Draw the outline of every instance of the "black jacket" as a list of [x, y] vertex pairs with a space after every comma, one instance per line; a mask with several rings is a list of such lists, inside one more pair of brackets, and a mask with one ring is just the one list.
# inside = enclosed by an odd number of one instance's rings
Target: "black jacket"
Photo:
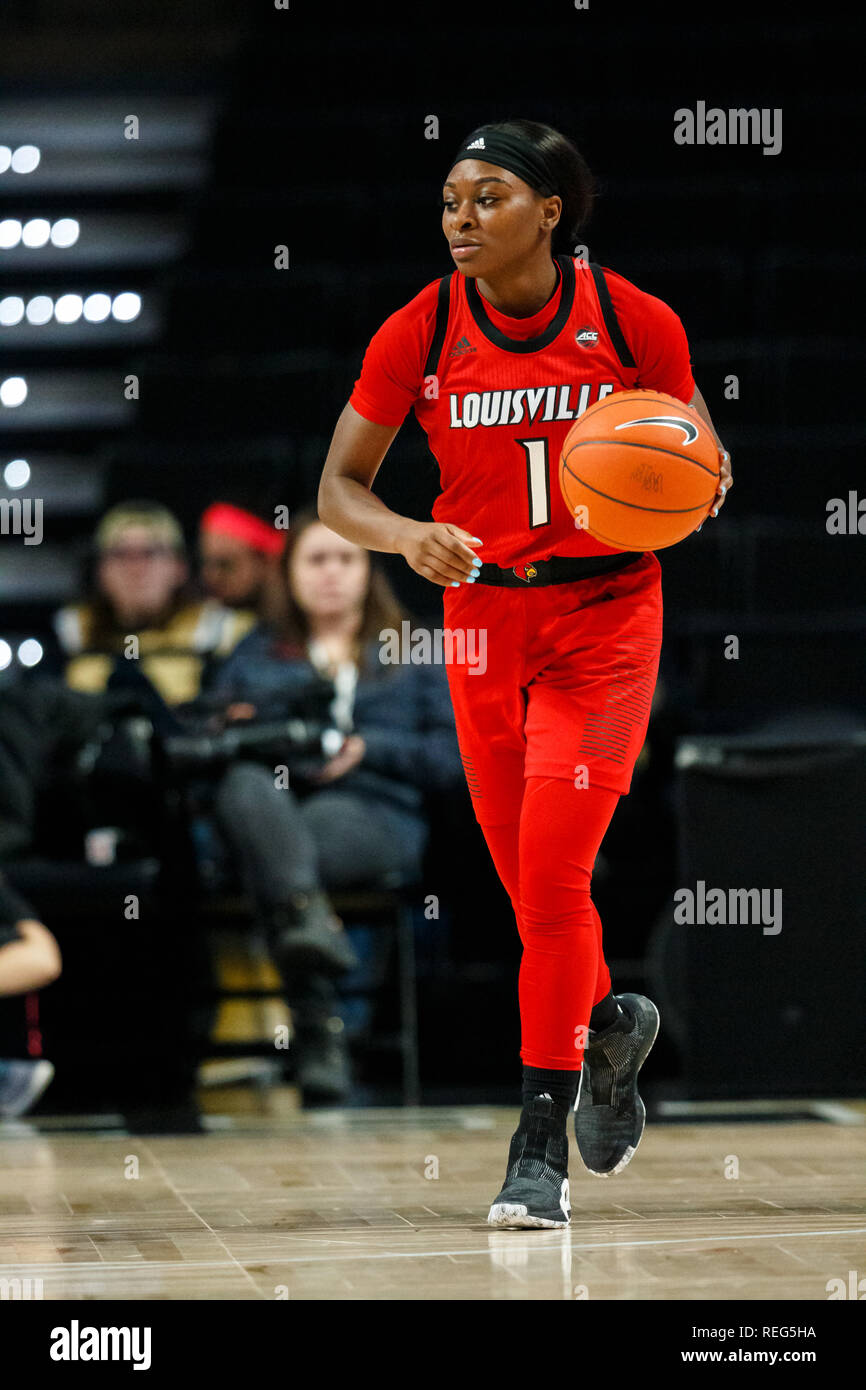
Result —
[[[446, 675], [443, 665], [382, 665], [376, 642], [370, 642], [363, 653], [355, 692], [353, 714], [354, 730], [364, 739], [366, 750], [362, 763], [328, 787], [351, 790], [388, 801], [408, 810], [421, 811], [426, 793], [447, 791], [463, 783], [463, 772]], [[305, 691], [320, 680], [309, 660], [286, 657], [267, 628], [260, 626], [245, 637], [217, 669], [207, 689], [227, 702], [248, 702], [255, 706], [258, 720], [292, 717]]]

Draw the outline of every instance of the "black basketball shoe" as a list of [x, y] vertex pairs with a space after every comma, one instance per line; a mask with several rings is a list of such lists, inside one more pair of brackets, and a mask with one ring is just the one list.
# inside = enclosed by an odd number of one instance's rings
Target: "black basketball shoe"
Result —
[[616, 997], [623, 1014], [605, 1029], [590, 1033], [584, 1054], [580, 1085], [574, 1109], [574, 1129], [580, 1156], [586, 1168], [595, 1175], [605, 1176], [617, 1174], [630, 1162], [639, 1144], [645, 1124], [645, 1107], [637, 1089], [638, 1072], [650, 1051], [658, 1032], [660, 1019], [657, 1007], [644, 996], [628, 993]]
[[570, 1220], [568, 1169], [568, 1143], [566, 1129], [550, 1095], [543, 1093], [532, 1098], [523, 1108], [518, 1128], [511, 1140], [505, 1184], [489, 1210], [488, 1221], [493, 1226], [519, 1228], [554, 1228], [568, 1225]]

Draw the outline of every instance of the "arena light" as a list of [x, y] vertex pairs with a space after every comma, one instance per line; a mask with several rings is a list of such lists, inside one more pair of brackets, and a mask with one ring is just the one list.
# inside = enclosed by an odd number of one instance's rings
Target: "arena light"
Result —
[[15, 327], [26, 317], [27, 322], [35, 326], [45, 325], [54, 317], [58, 323], [71, 324], [82, 318], [92, 323], [102, 323], [112, 315], [118, 322], [131, 322], [140, 315], [142, 307], [141, 297], [136, 292], [121, 292], [112, 301], [111, 296], [103, 292], [93, 292], [84, 299], [77, 293], [69, 292], [59, 296], [55, 302], [49, 295], [38, 294], [26, 302], [19, 296], [9, 295], [0, 300], [0, 327]]
[[59, 323], [74, 323], [82, 316], [83, 302], [81, 296], [73, 293], [68, 293], [60, 297], [56, 302], [54, 308], [54, 316]]
[[11, 249], [18, 245], [22, 235], [22, 225], [19, 219], [6, 218], [0, 221], [0, 249]]
[[0, 638], [0, 670], [5, 670], [11, 663], [13, 655], [12, 649], [9, 643]]
[[24, 316], [25, 307], [23, 299], [17, 296], [8, 296], [0, 300], [0, 326], [16, 326]]
[[51, 229], [50, 238], [53, 245], [60, 248], [66, 248], [75, 244], [78, 240], [80, 232], [80, 225], [76, 219], [70, 218], [62, 218], [53, 224]]
[[28, 461], [22, 458], [9, 460], [3, 471], [3, 481], [9, 489], [16, 489], [27, 485], [31, 477], [31, 470]]
[[134, 320], [139, 314], [141, 310], [141, 300], [139, 294], [132, 292], [123, 292], [114, 298], [111, 311], [114, 318], [122, 322], [128, 322]]
[[51, 224], [45, 218], [33, 218], [24, 224], [21, 235], [22, 244], [31, 248], [41, 248], [48, 243], [51, 231]]
[[25, 312], [28, 322], [34, 325], [42, 325], [48, 322], [52, 317], [54, 308], [52, 299], [46, 295], [37, 295], [27, 303]]
[[6, 145], [0, 145], [0, 174], [7, 172], [11, 166], [12, 151], [10, 147]]
[[30, 145], [24, 145], [19, 147], [12, 152], [10, 164], [13, 172], [21, 174], [27, 174], [32, 172], [38, 167], [41, 157], [41, 153], [37, 146]]
[[7, 218], [0, 221], [0, 249], [6, 250], [13, 249], [20, 242], [28, 248], [39, 249], [50, 243], [57, 248], [66, 249], [76, 244], [80, 234], [80, 224], [75, 218], [62, 218], [51, 224], [48, 220], [41, 218], [33, 218], [23, 225], [19, 219]]
[[0, 382], [0, 404], [8, 408], [20, 406], [26, 399], [28, 389], [25, 379], [20, 377], [10, 377]]
[[83, 316], [88, 322], [97, 323], [104, 322], [111, 314], [111, 297], [104, 293], [97, 292], [88, 296], [83, 305]]
[[41, 644], [36, 638], [27, 638], [20, 643], [17, 650], [17, 657], [20, 664], [29, 668], [36, 666], [41, 660], [43, 656], [43, 649]]

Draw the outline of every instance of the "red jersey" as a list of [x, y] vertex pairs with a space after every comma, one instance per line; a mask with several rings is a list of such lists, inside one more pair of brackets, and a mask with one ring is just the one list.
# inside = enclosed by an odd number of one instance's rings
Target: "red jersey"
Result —
[[481, 539], [480, 559], [504, 567], [557, 556], [617, 554], [577, 526], [562, 497], [558, 477], [561, 449], [571, 425], [590, 405], [615, 391], [639, 388], [659, 390], [689, 403], [695, 391], [687, 339], [681, 321], [670, 307], [612, 271], [576, 258], [559, 256], [559, 282], [549, 302], [532, 318], [515, 319], [501, 314], [481, 296], [475, 281], [456, 272], [430, 284], [384, 322], [369, 344], [349, 402], [357, 412], [374, 423], [399, 426], [412, 406], [440, 468], [442, 490], [433, 506], [433, 519], [453, 523]]

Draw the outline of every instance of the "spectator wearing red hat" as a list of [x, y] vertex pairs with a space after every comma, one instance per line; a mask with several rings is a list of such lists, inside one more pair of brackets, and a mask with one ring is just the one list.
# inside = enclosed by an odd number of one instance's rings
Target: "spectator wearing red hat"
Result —
[[199, 522], [199, 552], [202, 583], [210, 596], [229, 608], [253, 611], [260, 621], [277, 622], [281, 615], [282, 590], [279, 560], [285, 546], [286, 533], [247, 509], [219, 500], [207, 508]]

